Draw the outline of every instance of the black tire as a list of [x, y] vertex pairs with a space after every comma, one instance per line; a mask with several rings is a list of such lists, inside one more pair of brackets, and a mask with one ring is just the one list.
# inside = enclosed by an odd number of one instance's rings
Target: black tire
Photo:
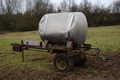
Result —
[[83, 54], [84, 58], [82, 60], [74, 62], [74, 65], [77, 66], [81, 66], [85, 64], [86, 60], [86, 55]]
[[59, 53], [55, 55], [53, 60], [53, 64], [56, 70], [60, 72], [67, 72], [72, 69], [73, 69], [74, 65], [74, 63], [73, 58], [69, 57], [68, 57], [66, 53]]

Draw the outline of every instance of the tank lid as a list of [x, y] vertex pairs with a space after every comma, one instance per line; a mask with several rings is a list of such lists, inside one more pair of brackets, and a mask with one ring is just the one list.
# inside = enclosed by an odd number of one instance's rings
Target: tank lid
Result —
[[69, 12], [71, 11], [66, 9], [62, 9], [58, 11], [62, 13]]

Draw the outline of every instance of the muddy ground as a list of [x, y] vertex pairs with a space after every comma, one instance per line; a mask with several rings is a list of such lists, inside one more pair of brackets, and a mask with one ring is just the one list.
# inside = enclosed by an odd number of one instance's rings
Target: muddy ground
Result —
[[0, 80], [120, 80], [120, 53], [117, 54], [113, 56], [108, 56], [110, 60], [109, 62], [105, 62], [101, 60], [96, 57], [94, 57], [88, 56], [85, 65], [80, 67], [81, 66], [75, 66], [73, 70], [67, 73], [51, 72], [42, 72], [36, 69], [27, 68], [23, 68], [23, 69], [19, 67], [11, 66], [7, 66], [3, 68], [0, 72]]

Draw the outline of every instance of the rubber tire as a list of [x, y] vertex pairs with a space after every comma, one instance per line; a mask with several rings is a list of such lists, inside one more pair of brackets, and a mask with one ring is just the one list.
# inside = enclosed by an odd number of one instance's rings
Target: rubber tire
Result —
[[[74, 61], [72, 57], [68, 57], [66, 53], [58, 53], [54, 56], [53, 63], [53, 64], [56, 70], [60, 72], [67, 72], [73, 69], [74, 65]], [[60, 57], [64, 58], [66, 60], [67, 64], [66, 68], [62, 70], [61, 70], [56, 66], [56, 62], [59, 57], [60, 59]]]
[[81, 66], [85, 64], [86, 60], [86, 55], [84, 55], [84, 58], [82, 60], [74, 62], [74, 65], [77, 66]]

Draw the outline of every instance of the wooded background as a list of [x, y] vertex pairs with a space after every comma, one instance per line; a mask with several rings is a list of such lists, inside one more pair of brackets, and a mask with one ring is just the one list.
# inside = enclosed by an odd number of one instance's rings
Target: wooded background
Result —
[[23, 9], [23, 4], [21, 0], [5, 0], [5, 4], [7, 5], [3, 5], [3, 4], [2, 0], [1, 0], [0, 5], [0, 31], [29, 31], [36, 30], [38, 29], [38, 25], [41, 18], [44, 14], [49, 13], [58, 13], [60, 9], [67, 9], [71, 11], [72, 12], [83, 12], [87, 18], [89, 27], [107, 26], [114, 25], [120, 25], [120, 0], [116, 1], [115, 1], [107, 7], [104, 7], [99, 1], [98, 3], [93, 5], [89, 0], [84, 0], [80, 3], [79, 4], [77, 3], [73, 0], [62, 0], [62, 2], [57, 6], [56, 6], [48, 0], [27, 0], [26, 4], [25, 8], [26, 6], [25, 12]]

